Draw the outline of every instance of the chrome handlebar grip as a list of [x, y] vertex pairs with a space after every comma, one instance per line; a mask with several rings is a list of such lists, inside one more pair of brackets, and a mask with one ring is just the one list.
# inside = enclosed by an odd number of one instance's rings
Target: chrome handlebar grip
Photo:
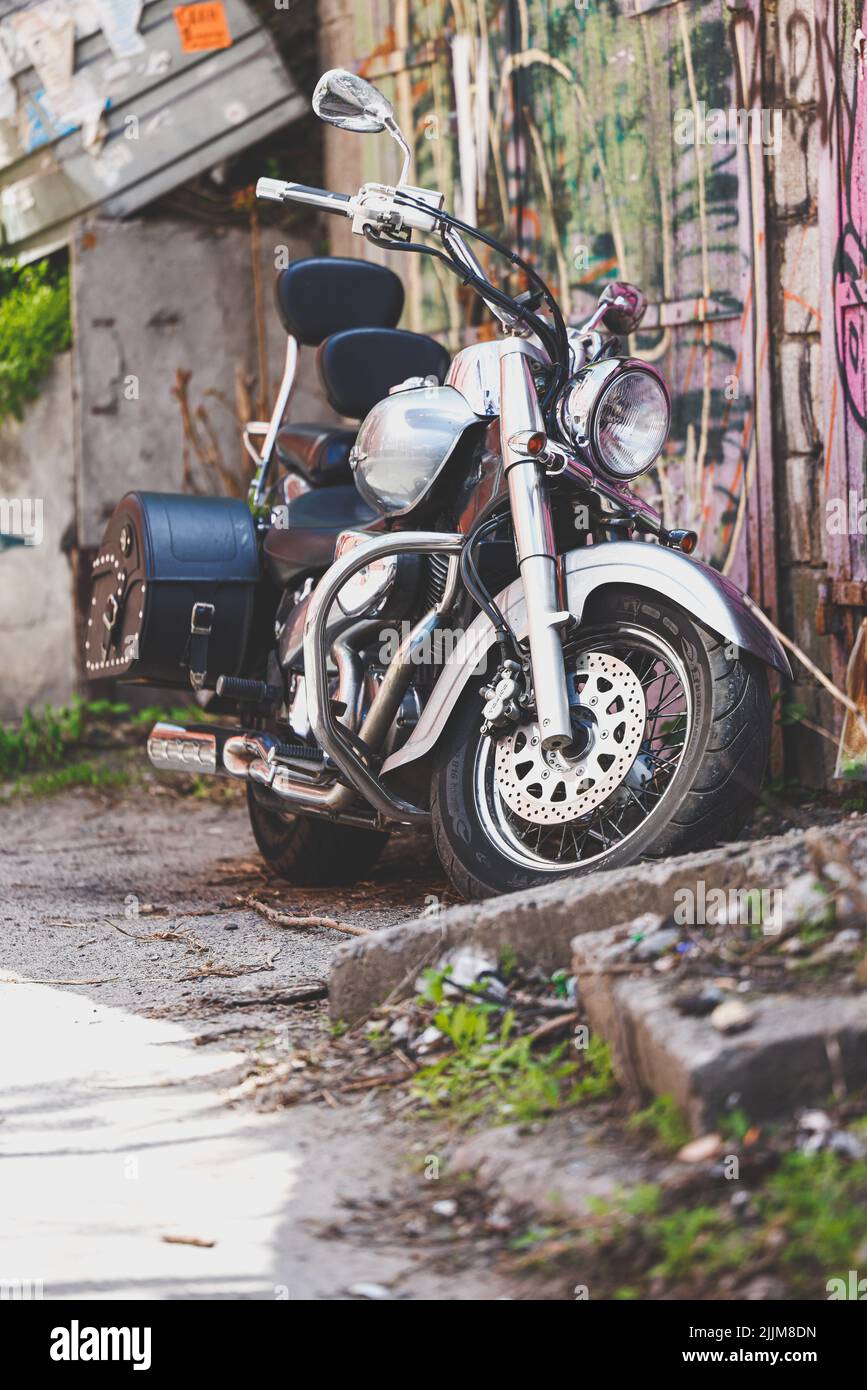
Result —
[[346, 195], [297, 183], [262, 177], [256, 183], [256, 198], [279, 202], [291, 201], [347, 216], [352, 215], [352, 200]]

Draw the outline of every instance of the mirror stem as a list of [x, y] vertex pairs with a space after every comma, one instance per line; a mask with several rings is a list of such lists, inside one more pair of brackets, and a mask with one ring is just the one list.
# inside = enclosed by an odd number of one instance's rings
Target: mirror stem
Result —
[[396, 187], [402, 187], [407, 181], [412, 159], [412, 151], [399, 126], [393, 117], [386, 117], [383, 123], [386, 129], [402, 150], [404, 156], [404, 160], [400, 176]]

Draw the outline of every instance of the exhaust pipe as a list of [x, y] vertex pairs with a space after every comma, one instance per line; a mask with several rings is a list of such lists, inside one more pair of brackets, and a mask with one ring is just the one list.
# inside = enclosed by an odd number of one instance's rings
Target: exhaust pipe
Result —
[[147, 751], [152, 764], [158, 771], [215, 774], [225, 772], [236, 778], [254, 782], [273, 791], [290, 809], [332, 817], [369, 829], [376, 823], [373, 815], [346, 814], [356, 795], [351, 787], [330, 780], [325, 783], [317, 780], [322, 773], [312, 766], [309, 773], [276, 760], [278, 741], [266, 733], [256, 732], [237, 733], [229, 730], [189, 728], [158, 721], [148, 738]]
[[193, 727], [187, 728], [166, 722], [157, 722], [149, 736], [147, 746], [148, 756], [153, 766], [159, 770], [166, 771], [197, 772], [215, 774], [221, 765], [220, 732], [225, 741], [226, 731]]

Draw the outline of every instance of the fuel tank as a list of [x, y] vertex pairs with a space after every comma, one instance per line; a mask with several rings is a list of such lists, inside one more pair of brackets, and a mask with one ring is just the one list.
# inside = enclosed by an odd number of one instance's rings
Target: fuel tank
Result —
[[377, 403], [363, 422], [349, 457], [358, 491], [370, 505], [386, 516], [402, 516], [413, 510], [427, 497], [467, 429], [486, 423], [473, 410], [463, 395], [455, 387], [435, 385], [398, 389]]

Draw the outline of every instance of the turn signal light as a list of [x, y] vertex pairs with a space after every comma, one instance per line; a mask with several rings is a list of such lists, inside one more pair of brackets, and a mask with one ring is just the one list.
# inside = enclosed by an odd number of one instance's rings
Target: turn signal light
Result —
[[547, 435], [541, 431], [520, 431], [509, 438], [509, 445], [516, 453], [535, 458], [543, 455], [546, 451], [548, 442]]
[[684, 553], [690, 554], [695, 550], [697, 543], [697, 534], [693, 531], [685, 529], [675, 529], [668, 532], [668, 539], [670, 546], [678, 549]]

